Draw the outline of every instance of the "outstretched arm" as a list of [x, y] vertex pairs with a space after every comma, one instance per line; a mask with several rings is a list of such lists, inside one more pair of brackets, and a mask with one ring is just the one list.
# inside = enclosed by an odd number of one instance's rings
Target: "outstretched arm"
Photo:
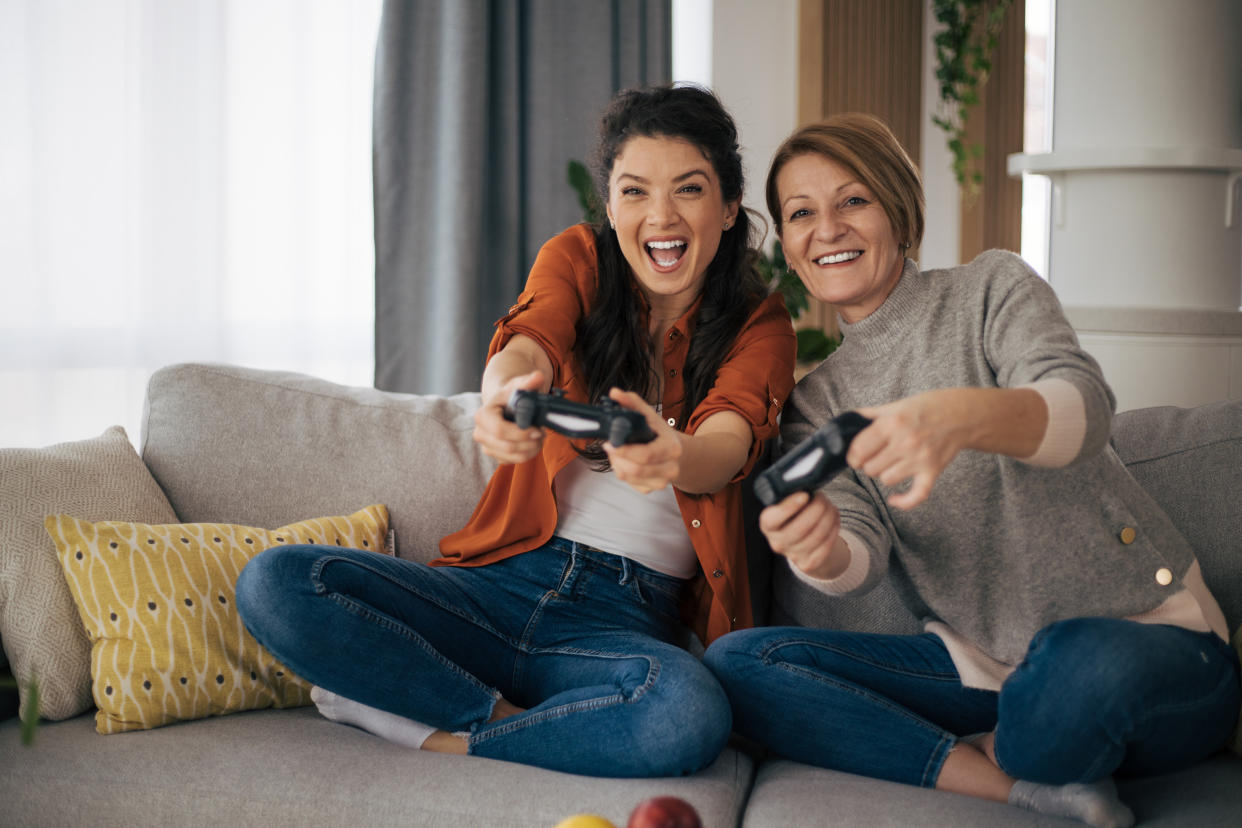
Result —
[[663, 488], [670, 484], [688, 493], [708, 493], [720, 490], [741, 470], [747, 459], [753, 438], [750, 426], [742, 416], [732, 411], [719, 411], [702, 422], [694, 434], [679, 432], [670, 427], [658, 413], [637, 394], [614, 389], [610, 394], [611, 399], [627, 408], [640, 411], [657, 435], [656, 440], [646, 444], [632, 444], [617, 448], [605, 443], [613, 470], [618, 478], [644, 493]]
[[552, 363], [540, 345], [525, 335], [516, 335], [488, 361], [482, 379], [482, 404], [475, 414], [474, 438], [485, 453], [503, 463], [521, 463], [537, 455], [542, 444], [543, 430], [538, 428], [523, 429], [503, 417], [503, 409], [514, 391], [520, 389], [547, 392], [550, 387], [553, 370]]
[[961, 450], [968, 449], [1025, 459], [1037, 453], [1048, 427], [1049, 414], [1042, 394], [1030, 388], [955, 388], [930, 391], [881, 406], [858, 410], [874, 422], [855, 437], [846, 458], [850, 466], [891, 487], [910, 479], [909, 489], [888, 499], [895, 508], [910, 509], [926, 500], [937, 478]]

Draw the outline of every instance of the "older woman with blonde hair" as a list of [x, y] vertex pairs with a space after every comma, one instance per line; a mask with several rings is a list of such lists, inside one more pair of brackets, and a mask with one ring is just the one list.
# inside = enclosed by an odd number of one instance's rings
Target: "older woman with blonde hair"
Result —
[[814, 493], [794, 493], [762, 511], [759, 527], [799, 578], [827, 595], [858, 595], [888, 577], [926, 629], [922, 635], [896, 636], [821, 629], [763, 628], [734, 632], [711, 645], [705, 659], [727, 690], [738, 730], [785, 756], [820, 766], [1001, 801], [1098, 825], [1129, 825], [1134, 815], [1117, 797], [1112, 775], [1165, 773], [1192, 764], [1223, 746], [1239, 713], [1239, 666], [1219, 607], [1204, 582], [1195, 553], [1108, 446], [1115, 400], [1095, 361], [1080, 346], [1050, 286], [1012, 253], [990, 250], [963, 267], [923, 271], [904, 254], [922, 241], [923, 199], [919, 174], [889, 129], [870, 115], [842, 115], [796, 131], [777, 151], [767, 182], [767, 200], [788, 260], [813, 296], [836, 307], [843, 334], [842, 346], [797, 385], [782, 418], [782, 442], [789, 449], [837, 414], [853, 410], [872, 420], [847, 450], [848, 469]]

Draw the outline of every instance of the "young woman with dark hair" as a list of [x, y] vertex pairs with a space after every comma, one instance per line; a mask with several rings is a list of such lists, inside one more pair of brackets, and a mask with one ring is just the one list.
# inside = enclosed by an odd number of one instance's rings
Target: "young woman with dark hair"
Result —
[[[732, 731], [728, 700], [712, 675], [684, 646], [686, 623], [705, 642], [752, 623], [741, 517], [740, 482], [775, 429], [781, 405], [793, 384], [794, 334], [781, 298], [769, 294], [753, 267], [755, 235], [741, 201], [743, 176], [734, 123], [714, 95], [692, 86], [622, 91], [602, 116], [596, 167], [608, 224], [571, 227], [545, 244], [515, 305], [497, 325], [482, 383], [482, 403], [475, 417], [475, 440], [500, 463], [466, 527], [441, 541], [441, 557], [430, 565], [338, 548], [289, 546], [262, 553], [247, 566], [238, 582], [238, 607], [253, 635], [291, 669], [315, 685], [312, 697], [324, 715], [422, 749], [486, 756], [594, 776], [660, 776], [692, 773], [716, 758]], [[578, 444], [552, 431], [518, 427], [502, 409], [516, 390], [545, 391], [562, 387], [569, 400], [585, 403], [604, 397], [641, 414], [657, 437], [645, 445]]]

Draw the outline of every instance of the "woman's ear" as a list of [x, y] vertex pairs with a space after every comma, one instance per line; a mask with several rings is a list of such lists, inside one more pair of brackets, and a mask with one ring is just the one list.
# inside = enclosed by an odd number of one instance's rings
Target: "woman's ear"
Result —
[[725, 203], [725, 209], [724, 229], [729, 229], [735, 222], [740, 209], [741, 199]]

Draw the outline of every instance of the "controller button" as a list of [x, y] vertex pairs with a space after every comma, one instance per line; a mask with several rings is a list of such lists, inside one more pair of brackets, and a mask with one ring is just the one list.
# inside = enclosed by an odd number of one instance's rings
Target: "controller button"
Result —
[[667, 422], [670, 427], [675, 427], [676, 425], [676, 419], [671, 417], [667, 419]]
[[715, 569], [712, 573], [713, 578], [718, 578], [722, 577], [724, 573], [721, 569]]
[[1172, 583], [1173, 577], [1171, 570], [1166, 567], [1160, 567], [1155, 574], [1155, 579], [1157, 583], [1163, 586], [1167, 586]]
[[1122, 544], [1128, 545], [1133, 543], [1137, 534], [1135, 529], [1131, 527], [1125, 527], [1120, 532], [1118, 537]]
[[701, 521], [698, 519], [694, 519], [690, 522], [693, 528], [699, 528], [701, 525]]

